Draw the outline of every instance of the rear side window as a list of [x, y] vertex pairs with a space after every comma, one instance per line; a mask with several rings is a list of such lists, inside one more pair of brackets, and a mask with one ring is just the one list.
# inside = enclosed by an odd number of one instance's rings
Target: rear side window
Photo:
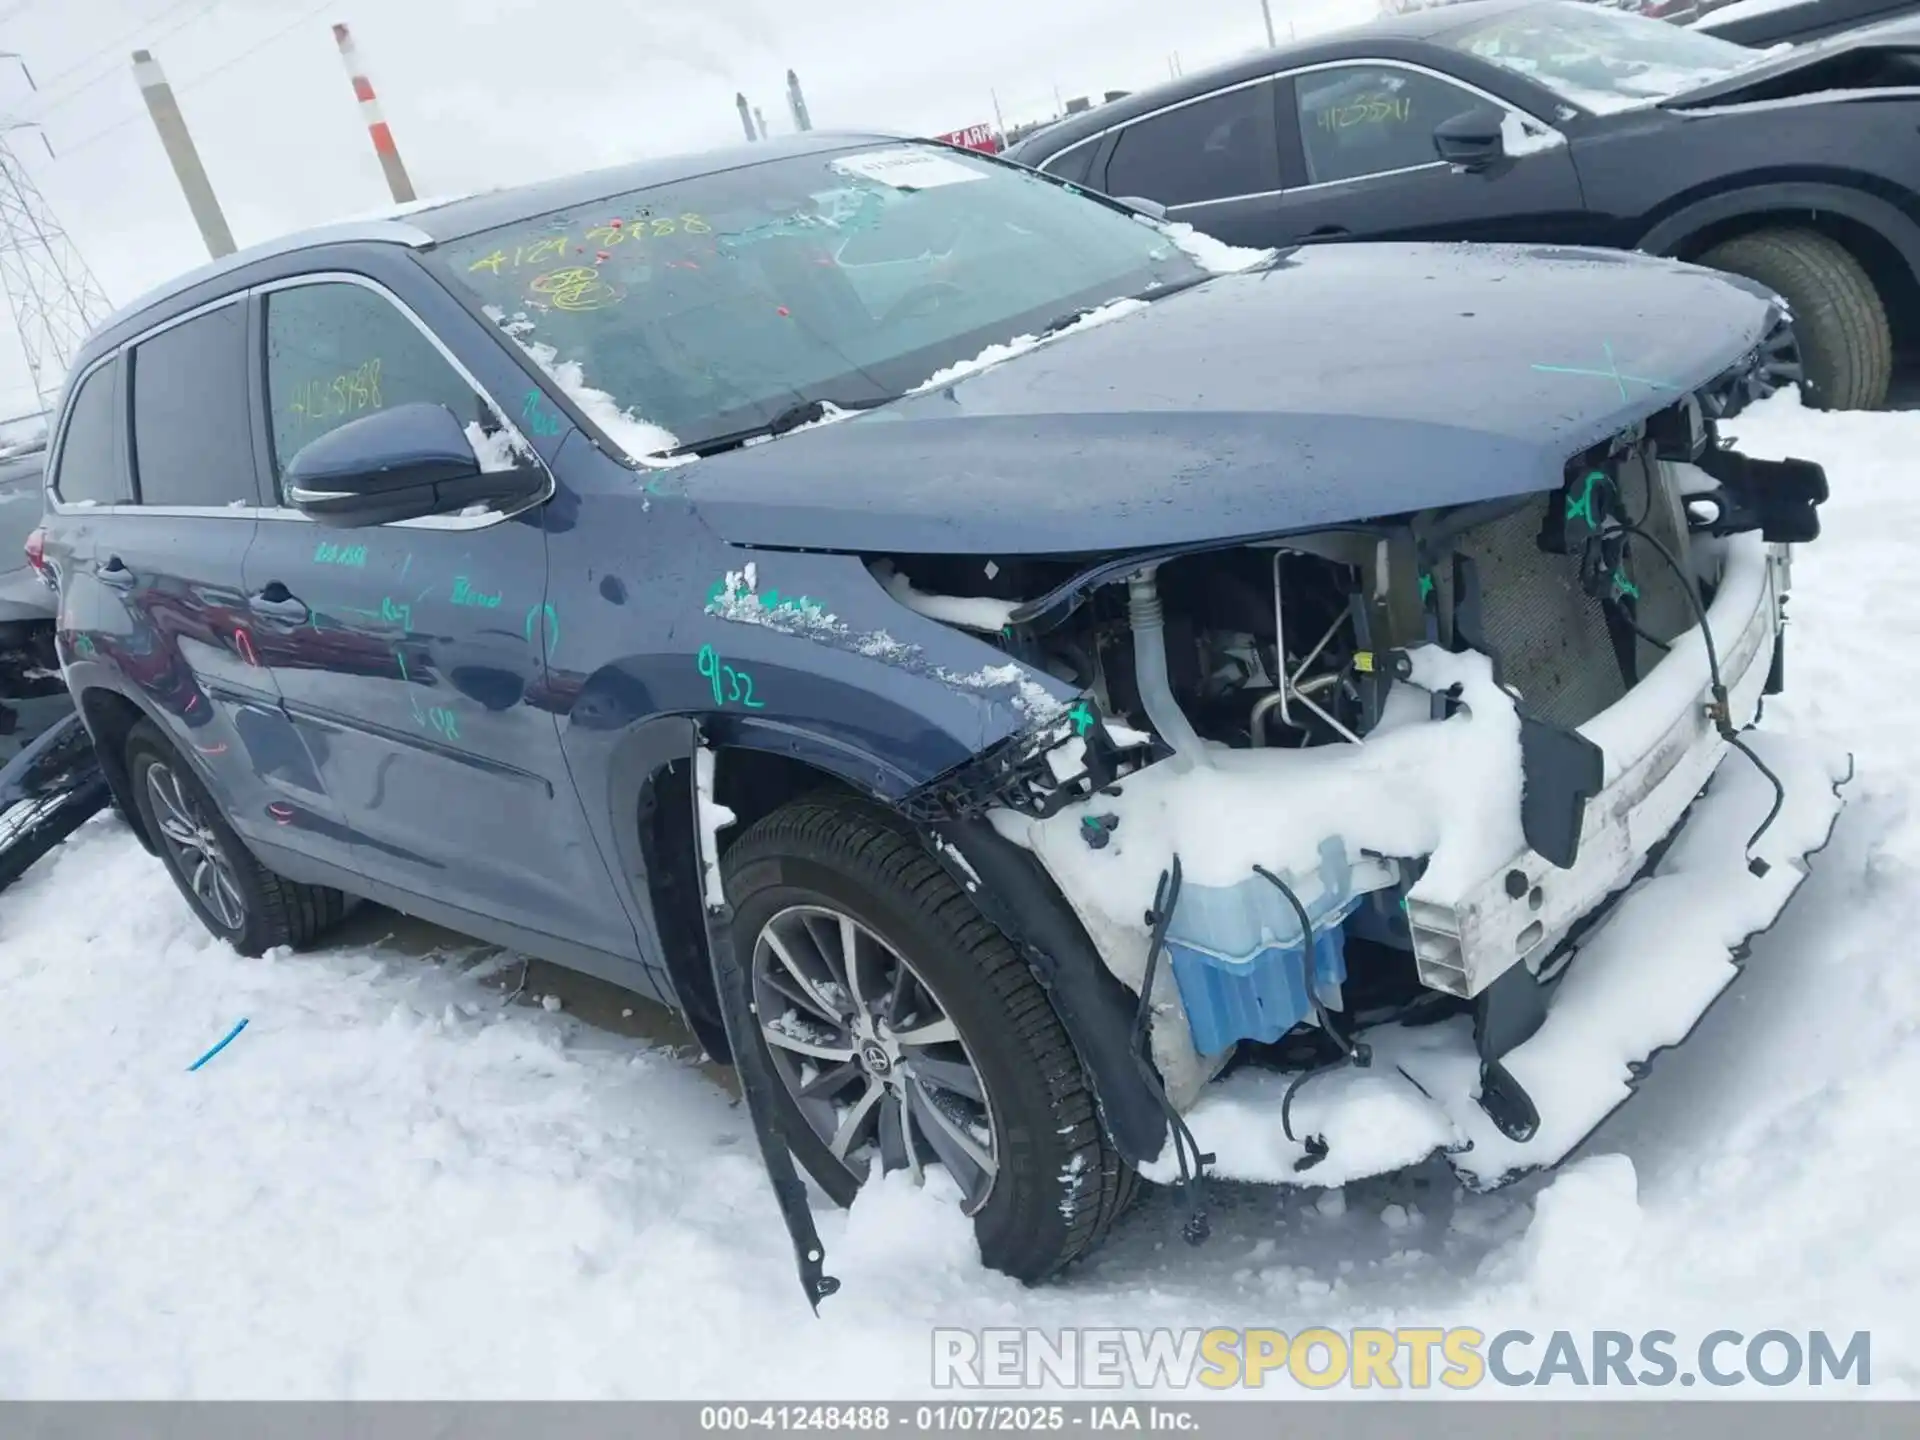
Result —
[[1105, 189], [1109, 195], [1147, 198], [1171, 206], [1278, 190], [1279, 167], [1272, 85], [1263, 83], [1222, 92], [1141, 121], [1122, 130], [1108, 165]]
[[83, 381], [71, 405], [58, 460], [56, 491], [66, 503], [120, 504], [132, 499], [116, 462], [115, 432], [119, 421], [114, 402], [116, 361], [97, 368]]
[[237, 301], [169, 328], [134, 347], [132, 376], [135, 472], [141, 504], [155, 506], [221, 507], [258, 504], [248, 398], [245, 305]]
[[1100, 147], [1098, 140], [1094, 139], [1073, 147], [1046, 161], [1039, 168], [1046, 172], [1070, 183], [1081, 184], [1086, 182], [1094, 158]]
[[428, 337], [385, 296], [358, 284], [329, 281], [287, 288], [267, 295], [267, 377], [277, 475], [304, 445], [340, 426], [385, 407], [416, 402], [444, 404], [463, 422], [492, 422], [483, 401]]

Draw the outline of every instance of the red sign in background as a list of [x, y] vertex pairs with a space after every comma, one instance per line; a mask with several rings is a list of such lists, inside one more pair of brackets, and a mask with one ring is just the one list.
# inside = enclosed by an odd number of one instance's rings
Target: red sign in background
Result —
[[940, 141], [957, 146], [991, 154], [999, 152], [1000, 146], [992, 125], [981, 123], [936, 136]]

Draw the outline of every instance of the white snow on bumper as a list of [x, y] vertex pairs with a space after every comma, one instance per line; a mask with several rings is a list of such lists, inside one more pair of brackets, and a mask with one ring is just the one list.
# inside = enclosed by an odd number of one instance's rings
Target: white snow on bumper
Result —
[[[1209, 1088], [1186, 1118], [1202, 1150], [1215, 1154], [1214, 1174], [1248, 1181], [1329, 1186], [1410, 1166], [1438, 1149], [1470, 1186], [1490, 1189], [1527, 1170], [1556, 1164], [1632, 1092], [1633, 1066], [1683, 1039], [1738, 972], [1745, 941], [1774, 923], [1806, 875], [1806, 857], [1824, 844], [1842, 806], [1838, 788], [1851, 776], [1851, 758], [1843, 752], [1769, 733], [1750, 732], [1747, 738], [1786, 788], [1786, 803], [1755, 851], [1772, 867], [1762, 877], [1749, 873], [1744, 845], [1771, 805], [1772, 790], [1745, 757], [1727, 752], [1673, 842], [1648, 875], [1634, 883], [1585, 936], [1550, 996], [1540, 1031], [1502, 1059], [1539, 1108], [1540, 1130], [1526, 1143], [1507, 1139], [1478, 1106], [1479, 1061], [1468, 1017], [1425, 1027], [1382, 1025], [1361, 1034], [1372, 1049], [1371, 1068], [1335, 1070], [1306, 1082], [1291, 1109], [1294, 1134], [1324, 1136], [1331, 1152], [1317, 1167], [1295, 1171], [1305, 1146], [1285, 1138], [1279, 1110], [1290, 1075], [1244, 1070]], [[1170, 1146], [1142, 1174], [1160, 1182], [1177, 1178]]]
[[[1580, 728], [1606, 755], [1606, 787], [1585, 806], [1577, 859], [1563, 871], [1524, 847], [1500, 865], [1449, 889], [1428, 878], [1409, 895], [1408, 915], [1422, 984], [1457, 995], [1476, 995], [1518, 962], [1535, 968], [1572, 927], [1638, 870], [1649, 852], [1674, 828], [1727, 750], [1706, 713], [1709, 669], [1700, 630], [1691, 629], [1628, 695]], [[1768, 546], [1756, 535], [1742, 535], [1727, 545], [1726, 565], [1709, 616], [1735, 725], [1747, 725], [1758, 711], [1777, 633], [1788, 562], [1786, 546]]]

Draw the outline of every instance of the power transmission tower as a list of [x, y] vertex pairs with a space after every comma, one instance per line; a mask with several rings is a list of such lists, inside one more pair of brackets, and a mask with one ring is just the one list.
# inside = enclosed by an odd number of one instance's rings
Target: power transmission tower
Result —
[[[109, 315], [111, 307], [105, 293], [12, 148], [10, 135], [37, 125], [0, 117], [0, 278], [26, 360], [32, 384], [42, 403], [50, 405], [62, 386], [69, 363], [89, 333]], [[53, 150], [42, 132], [50, 156]]]

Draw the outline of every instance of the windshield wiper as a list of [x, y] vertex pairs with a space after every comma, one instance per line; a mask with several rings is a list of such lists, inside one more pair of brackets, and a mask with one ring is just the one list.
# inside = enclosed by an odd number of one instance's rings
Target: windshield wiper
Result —
[[1042, 339], [1049, 338], [1073, 326], [1097, 311], [1118, 303], [1123, 299], [1139, 300], [1152, 303], [1189, 289], [1214, 277], [1204, 272], [1196, 276], [1177, 281], [1156, 284], [1134, 294], [1086, 304], [1065, 312], [1051, 320], [1035, 332], [1035, 338]]
[[675, 456], [689, 454], [707, 456], [740, 447], [753, 440], [779, 437], [803, 426], [825, 419], [830, 408], [847, 412], [869, 409], [885, 403], [885, 399], [844, 402], [815, 398], [789, 405], [758, 425], [678, 446], [665, 453]]

